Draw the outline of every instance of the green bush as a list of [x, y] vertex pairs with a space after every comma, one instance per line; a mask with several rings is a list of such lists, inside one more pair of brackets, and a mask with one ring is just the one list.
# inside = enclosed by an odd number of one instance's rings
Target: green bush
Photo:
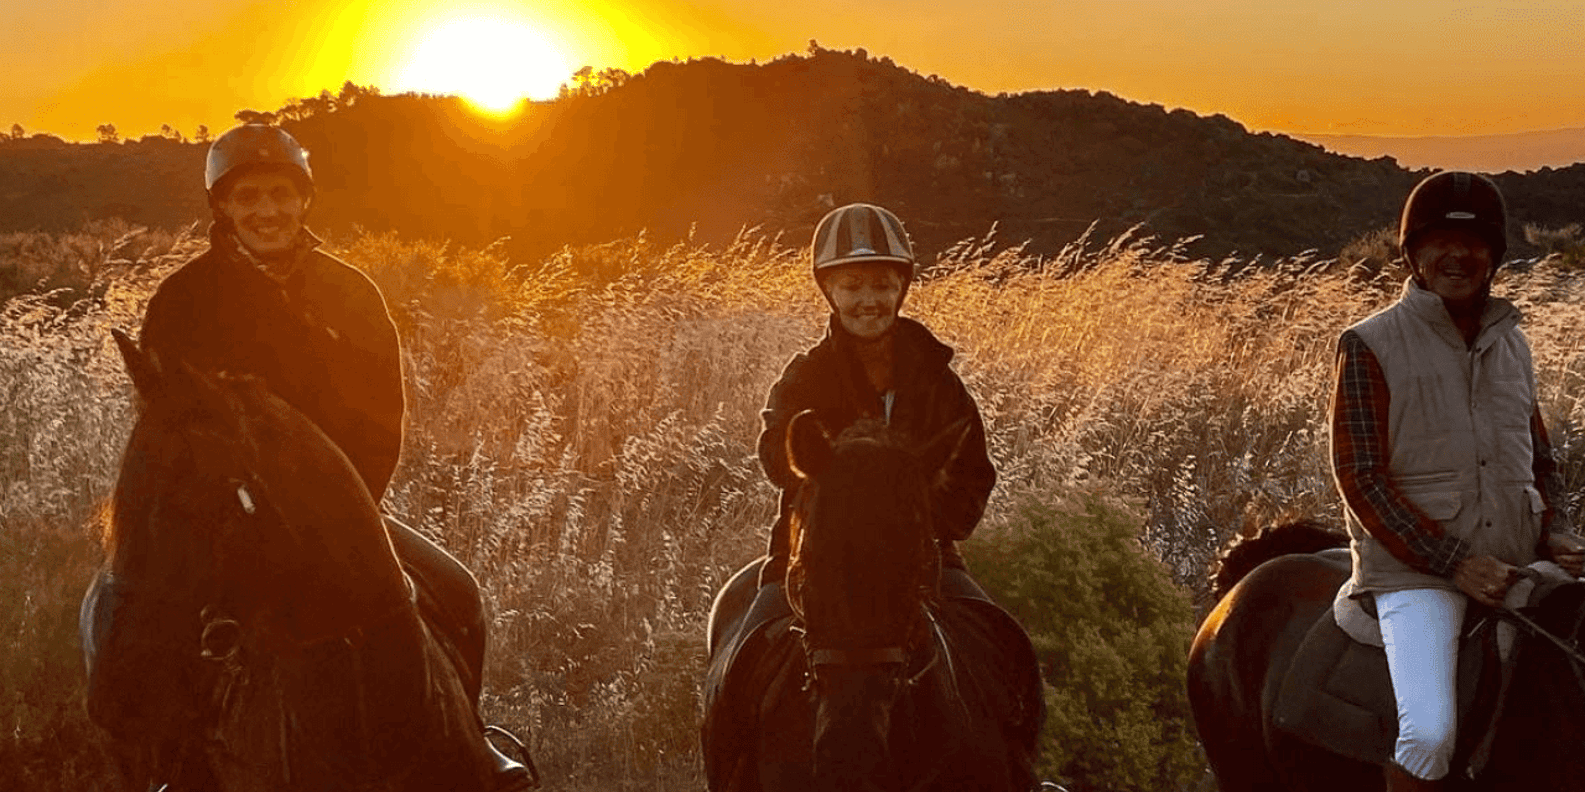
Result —
[[1142, 519], [1124, 507], [1092, 493], [1048, 503], [1027, 500], [1005, 522], [986, 526], [964, 549], [972, 572], [994, 599], [1014, 614], [1030, 633], [1042, 666], [1048, 715], [1041, 739], [1041, 772], [1075, 790], [1144, 791], [1182, 788], [1202, 767], [1192, 730], [1183, 681], [1188, 647], [1195, 625], [1189, 595], [1174, 584], [1162, 563], [1145, 552], [1137, 540]]

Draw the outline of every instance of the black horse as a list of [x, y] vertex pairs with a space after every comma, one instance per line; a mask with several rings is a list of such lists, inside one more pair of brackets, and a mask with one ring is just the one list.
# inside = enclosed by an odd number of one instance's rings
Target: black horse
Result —
[[[1200, 627], [1192, 647], [1188, 670], [1188, 690], [1196, 726], [1222, 792], [1293, 790], [1381, 790], [1384, 785], [1382, 767], [1328, 751], [1278, 725], [1274, 711], [1282, 683], [1309, 631], [1328, 610], [1351, 569], [1346, 550], [1318, 552], [1329, 545], [1341, 548], [1347, 537], [1305, 521], [1278, 527], [1232, 547], [1222, 562], [1226, 574], [1217, 575], [1216, 605]], [[1585, 790], [1585, 671], [1547, 637], [1522, 631], [1510, 685], [1489, 744], [1489, 756], [1472, 779], [1462, 772], [1449, 775], [1449, 790]], [[1585, 583], [1573, 582], [1552, 587], [1534, 610], [1533, 622], [1577, 653], [1585, 620]], [[1478, 735], [1461, 723], [1460, 752], [1454, 756], [1454, 769], [1464, 767]]]
[[[1037, 786], [1032, 768], [1042, 716], [1038, 675], [1027, 637], [1012, 619], [988, 600], [942, 591], [939, 550], [930, 524], [928, 489], [961, 440], [963, 426], [947, 431], [916, 454], [894, 440], [879, 423], [861, 421], [834, 442], [807, 411], [790, 422], [787, 440], [792, 467], [804, 481], [794, 519], [785, 597], [755, 597], [758, 561], [739, 573], [717, 596], [710, 627], [711, 668], [705, 684], [706, 716], [702, 733], [708, 782], [712, 790], [989, 790], [1023, 792]], [[749, 614], [750, 603], [769, 603], [773, 614]]]
[[119, 331], [115, 337], [144, 406], [125, 450], [107, 525], [107, 561], [84, 598], [82, 618], [90, 717], [105, 730], [123, 776], [134, 790], [169, 781], [172, 789], [267, 790], [488, 790], [493, 761], [454, 660], [455, 652], [420, 615], [415, 590], [399, 565], [380, 513], [348, 459], [314, 424], [253, 379], [203, 376], [184, 366], [163, 372]]

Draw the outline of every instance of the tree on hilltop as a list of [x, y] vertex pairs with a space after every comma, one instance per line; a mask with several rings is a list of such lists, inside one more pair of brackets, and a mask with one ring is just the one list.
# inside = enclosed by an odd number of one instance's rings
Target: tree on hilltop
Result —
[[349, 107], [357, 103], [359, 99], [368, 96], [380, 96], [380, 90], [375, 86], [359, 86], [349, 80], [344, 83], [335, 99], [341, 107]]
[[631, 78], [631, 74], [619, 68], [611, 67], [595, 72], [592, 66], [585, 65], [571, 75], [576, 87], [570, 90], [564, 83], [559, 94], [563, 97], [570, 95], [591, 97], [598, 96], [623, 85]]
[[193, 139], [196, 143], [207, 144], [211, 142], [212, 138], [207, 125], [201, 124], [196, 127]]
[[98, 135], [98, 143], [114, 144], [120, 141], [119, 135], [114, 124], [107, 123], [96, 126], [96, 131]]
[[250, 109], [238, 110], [234, 117], [243, 124], [257, 124], [274, 125], [277, 120], [276, 114], [272, 112], [263, 112]]
[[10, 133], [9, 138], [12, 140], [22, 140], [25, 136], [25, 131], [20, 123], [13, 123], [10, 129]]
[[333, 112], [337, 109], [337, 98], [326, 89], [322, 89], [319, 95], [302, 99], [300, 103], [306, 118], [327, 114]]

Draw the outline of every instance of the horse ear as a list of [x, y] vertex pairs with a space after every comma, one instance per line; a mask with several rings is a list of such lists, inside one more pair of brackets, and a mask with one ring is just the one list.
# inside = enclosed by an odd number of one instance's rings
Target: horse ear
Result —
[[161, 372], [157, 359], [150, 353], [143, 352], [122, 328], [113, 328], [111, 333], [121, 355], [126, 369], [138, 394], [147, 401], [160, 386]]
[[795, 415], [789, 423], [786, 436], [786, 450], [790, 468], [794, 474], [805, 480], [812, 480], [825, 470], [833, 456], [833, 442], [828, 432], [811, 410], [804, 410]]
[[919, 451], [918, 458], [923, 468], [934, 481], [940, 481], [959, 455], [973, 428], [970, 418], [963, 418], [942, 430]]

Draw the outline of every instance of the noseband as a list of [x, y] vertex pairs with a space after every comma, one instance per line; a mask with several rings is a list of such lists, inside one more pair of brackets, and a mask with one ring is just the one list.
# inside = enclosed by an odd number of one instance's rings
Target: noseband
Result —
[[[809, 646], [806, 632], [796, 624], [792, 629], [800, 635], [806, 662], [805, 691], [812, 690], [820, 684], [820, 669], [829, 666], [844, 667], [891, 666], [901, 688], [915, 685], [941, 661], [944, 654], [941, 626], [928, 606], [921, 602], [920, 609], [928, 627], [922, 639], [913, 642], [914, 646], [899, 646], [868, 648], [813, 648]], [[917, 669], [909, 673], [910, 664], [918, 665]], [[922, 648], [929, 654], [916, 654]]]

